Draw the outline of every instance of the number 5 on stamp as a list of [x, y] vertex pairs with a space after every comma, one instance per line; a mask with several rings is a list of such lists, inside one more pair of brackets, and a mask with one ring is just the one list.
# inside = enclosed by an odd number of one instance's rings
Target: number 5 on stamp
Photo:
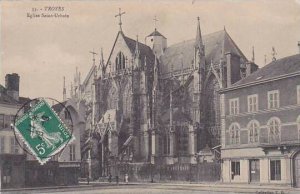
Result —
[[52, 156], [60, 152], [67, 144], [75, 139], [73, 135], [67, 127], [61, 120], [55, 112], [44, 99], [42, 99], [26, 113], [16, 121], [15, 126], [15, 131], [19, 138], [24, 142], [27, 147], [42, 165], [46, 163], [50, 158]]

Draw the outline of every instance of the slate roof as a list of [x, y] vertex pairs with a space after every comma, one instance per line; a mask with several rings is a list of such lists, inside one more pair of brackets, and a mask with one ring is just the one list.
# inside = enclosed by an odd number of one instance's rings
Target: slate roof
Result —
[[16, 100], [12, 97], [7, 94], [6, 89], [5, 87], [0, 84], [0, 103], [9, 104], [17, 104], [22, 105], [30, 100], [29, 98], [25, 97], [19, 97], [19, 100], [18, 101]]
[[[138, 46], [140, 51], [140, 58], [142, 62], [143, 65], [145, 57], [146, 55], [147, 60], [147, 64], [154, 64], [154, 59], [155, 57], [153, 53], [151, 48], [148, 46], [140, 42], [138, 42]], [[124, 34], [124, 37], [125, 41], [132, 53], [136, 52], [135, 51], [136, 44], [136, 40], [130, 39], [132, 38], [126, 37]]]
[[155, 29], [152, 33], [147, 36], [147, 37], [152, 36], [161, 36], [165, 38], [167, 37], [163, 36], [160, 32], [159, 33], [155, 27]]
[[[202, 36], [203, 41], [205, 48], [205, 59], [207, 64], [213, 62], [218, 64], [220, 60], [224, 54], [230, 52], [239, 56], [245, 61], [248, 61], [244, 55], [234, 42], [226, 31], [226, 30], [219, 31], [206, 35]], [[173, 66], [173, 71], [178, 71], [182, 69], [191, 68], [194, 60], [194, 55], [195, 39], [190, 40], [186, 41], [172, 45], [166, 49], [164, 55], [162, 55], [160, 59], [161, 63], [161, 73], [163, 74], [171, 72], [171, 63]]]
[[17, 101], [13, 98], [10, 96], [6, 94], [6, 88], [4, 86], [0, 85], [0, 103], [11, 104], [18, 104], [18, 101]]
[[291, 56], [285, 57], [272, 62], [265, 66], [259, 69], [255, 72], [251, 74], [247, 77], [243, 79], [232, 85], [232, 87], [257, 81], [267, 80], [270, 79], [283, 75], [290, 74], [298, 72], [300, 72], [300, 54], [296, 54]]

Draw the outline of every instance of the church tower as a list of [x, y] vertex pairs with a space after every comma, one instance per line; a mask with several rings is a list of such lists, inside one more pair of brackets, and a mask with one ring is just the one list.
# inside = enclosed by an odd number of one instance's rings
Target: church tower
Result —
[[148, 120], [149, 122], [148, 113], [148, 108], [149, 108], [148, 104], [147, 83], [147, 77], [146, 73], [148, 64], [147, 56], [141, 56], [140, 44], [137, 37], [133, 61], [132, 78], [132, 124], [133, 134], [135, 138], [134, 143], [134, 157], [135, 161], [143, 162], [147, 162], [150, 158], [149, 159], [150, 153], [150, 138]]
[[200, 147], [196, 144], [201, 145], [201, 143], [202, 142], [197, 142], [199, 134], [204, 128], [202, 114], [200, 113], [204, 110], [201, 110], [203, 106], [202, 107], [203, 95], [203, 88], [205, 76], [205, 46], [204, 46], [201, 32], [200, 23], [200, 19], [198, 16], [197, 21], [197, 28], [196, 37], [194, 45], [194, 72], [193, 74], [194, 78], [194, 82], [193, 86], [194, 92], [193, 105], [194, 113], [193, 117], [194, 125], [193, 130], [190, 130], [190, 141], [195, 143], [190, 144], [195, 147], [191, 148], [191, 152], [194, 152], [198, 150], [196, 149]]
[[155, 28], [154, 32], [153, 32], [145, 38], [147, 46], [148, 45], [151, 49], [152, 47], [153, 52], [157, 57], [158, 58], [162, 55], [163, 55], [165, 50], [167, 47], [167, 38], [163, 36], [160, 32], [158, 32], [156, 28]]

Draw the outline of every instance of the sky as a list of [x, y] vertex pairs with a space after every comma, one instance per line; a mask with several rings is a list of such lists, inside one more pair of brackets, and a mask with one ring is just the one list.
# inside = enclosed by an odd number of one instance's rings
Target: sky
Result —
[[[207, 34], [221, 30], [225, 27], [229, 34], [249, 60], [252, 55], [252, 45], [255, 49], [255, 62], [261, 67], [265, 65], [263, 56], [267, 55], [267, 64], [271, 59], [271, 53], [273, 45], [277, 53], [277, 59], [299, 53], [297, 43], [300, 39], [300, 0], [181, 0], [154, 0], [92, 1], [0, 1], [1, 8], [0, 43], [1, 58], [0, 63], [0, 84], [4, 85], [6, 73], [18, 73], [20, 77], [20, 96], [33, 98], [40, 97], [51, 97], [61, 101], [63, 88], [63, 77], [66, 76], [67, 96], [69, 96], [70, 84], [73, 79], [76, 67], [81, 71], [83, 81], [92, 65], [92, 57], [90, 50], [99, 53], [102, 47], [105, 61], [107, 59], [119, 29], [118, 20], [115, 16], [120, 8], [126, 12], [122, 17], [122, 28], [125, 35], [134, 39], [138, 35], [141, 41], [154, 30], [154, 17], [158, 18], [157, 29], [167, 38], [168, 46], [185, 40], [195, 39], [196, 34], [197, 16], [200, 16], [202, 34]], [[31, 18], [26, 15], [31, 14], [34, 8], [38, 9], [38, 14], [47, 13], [55, 13], [68, 14], [68, 18]], [[44, 11], [45, 7], [64, 7], [64, 11]], [[98, 55], [95, 63], [100, 63]]]

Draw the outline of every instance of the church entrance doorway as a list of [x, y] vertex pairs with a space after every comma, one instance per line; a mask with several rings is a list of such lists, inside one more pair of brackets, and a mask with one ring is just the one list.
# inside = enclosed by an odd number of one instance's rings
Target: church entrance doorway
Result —
[[294, 160], [294, 165], [295, 181], [295, 186], [299, 188], [300, 188], [300, 152], [299, 152], [295, 155]]

